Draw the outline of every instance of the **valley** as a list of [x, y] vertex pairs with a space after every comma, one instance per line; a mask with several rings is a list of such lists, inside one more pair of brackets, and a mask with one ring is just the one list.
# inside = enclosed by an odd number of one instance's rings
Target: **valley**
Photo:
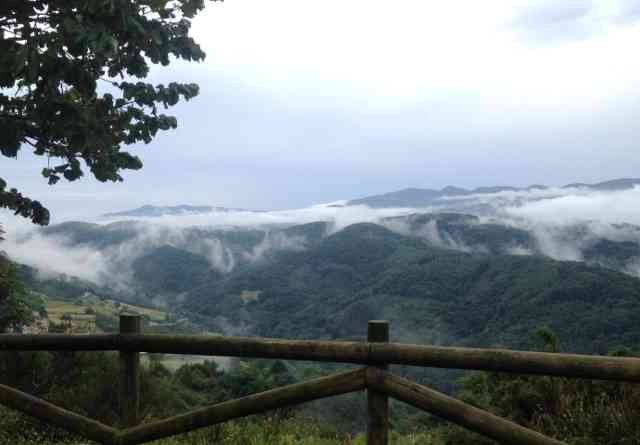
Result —
[[[172, 320], [188, 320], [181, 329], [191, 332], [208, 331], [230, 334], [298, 338], [362, 339], [367, 319], [390, 319], [397, 341], [452, 345], [529, 348], [531, 332], [545, 325], [567, 340], [567, 348], [574, 352], [602, 352], [620, 345], [635, 344], [640, 338], [633, 314], [639, 309], [640, 226], [623, 221], [613, 223], [582, 219], [559, 224], [505, 216], [515, 198], [521, 207], [539, 203], [539, 194], [552, 188], [537, 186], [524, 189], [487, 187], [466, 193], [459, 188], [442, 189], [450, 197], [463, 196], [475, 205], [490, 202], [493, 215], [402, 208], [391, 213], [357, 205], [316, 207], [317, 218], [326, 213], [324, 220], [296, 223], [277, 221], [282, 215], [274, 212], [268, 225], [241, 209], [236, 217], [241, 224], [221, 226], [214, 221], [221, 210], [225, 224], [235, 210], [210, 207], [144, 207], [147, 218], [139, 219], [140, 210], [122, 214], [136, 217], [108, 223], [68, 222], [19, 235], [9, 241], [9, 256], [24, 257], [22, 275], [32, 290], [79, 306], [51, 310], [56, 324], [67, 311], [80, 320], [90, 310], [103, 326], [113, 322], [113, 313], [128, 309], [145, 314], [158, 332]], [[563, 197], [545, 196], [545, 200], [567, 199], [580, 186], [580, 197], [604, 193], [635, 193], [635, 180], [623, 179], [594, 185], [572, 184], [562, 188]], [[28, 254], [33, 245], [46, 251], [66, 249], [71, 268], [64, 270], [41, 270]], [[210, 223], [195, 225], [188, 222], [190, 214], [209, 215]], [[157, 222], [165, 215], [186, 217], [186, 224]], [[93, 258], [91, 263], [72, 262], [74, 255]]]
[[[631, 355], [640, 341], [640, 227], [631, 221], [604, 221], [579, 218], [560, 223], [515, 215], [514, 210], [540, 203], [537, 188], [514, 197], [489, 187], [482, 198], [466, 197], [465, 212], [456, 211], [459, 202], [437, 209], [426, 208], [378, 209], [361, 205], [328, 205], [282, 214], [184, 206], [145, 208], [147, 216], [139, 217], [140, 211], [123, 212], [122, 221], [71, 221], [9, 236], [5, 243], [7, 257], [21, 263], [17, 271], [29, 291], [29, 301], [36, 317], [21, 330], [26, 333], [62, 332], [80, 334], [117, 331], [118, 316], [126, 312], [143, 315], [145, 333], [253, 336], [298, 339], [365, 340], [368, 320], [383, 319], [390, 321], [392, 341], [445, 346], [490, 347], [532, 350], [541, 348], [540, 338], [557, 338], [564, 352], [603, 354], [622, 350]], [[158, 354], [141, 354], [145, 372], [157, 372], [158, 385], [177, 406], [190, 407], [231, 395], [221, 388], [236, 387], [239, 394], [332, 371], [337, 365], [294, 363], [283, 365], [269, 361]], [[364, 401], [355, 396], [311, 404], [299, 412], [313, 421], [334, 425], [337, 431], [357, 431], [363, 420], [355, 413]], [[396, 366], [397, 373], [452, 394], [465, 390], [469, 376], [457, 371]], [[394, 423], [443, 435], [439, 423], [422, 419], [416, 411], [395, 405]], [[606, 193], [636, 193], [634, 188]], [[561, 196], [544, 198], [551, 204]]]
[[0, 0], [0, 263], [0, 445], [205, 445], [640, 445], [640, 124], [640, 64], [634, 55], [640, 40], [640, 0], [323, 2], [191, 0]]

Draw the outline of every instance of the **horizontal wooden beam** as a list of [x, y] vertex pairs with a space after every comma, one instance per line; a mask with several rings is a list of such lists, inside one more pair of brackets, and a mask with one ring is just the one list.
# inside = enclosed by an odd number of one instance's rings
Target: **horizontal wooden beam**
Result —
[[301, 383], [290, 385], [218, 404], [164, 420], [134, 427], [120, 431], [117, 440], [118, 445], [135, 445], [187, 432], [237, 418], [243, 417], [314, 400], [362, 390], [365, 388], [365, 369], [328, 376]]
[[636, 358], [517, 351], [513, 350], [426, 346], [406, 344], [272, 339], [247, 337], [148, 335], [127, 334], [123, 335], [36, 335], [2, 334], [0, 338], [0, 350], [72, 350], [93, 351], [116, 350], [124, 351], [215, 356], [224, 356], [366, 364], [373, 365], [386, 363], [416, 366], [560, 376], [568, 377], [640, 382], [640, 359]]
[[16, 410], [31, 416], [49, 424], [56, 426], [102, 444], [109, 445], [115, 444], [116, 429], [110, 427], [98, 422], [56, 406], [46, 401], [9, 387], [0, 384], [0, 404]]
[[206, 336], [143, 334], [129, 334], [117, 335], [113, 334], [91, 335], [39, 334], [32, 335], [14, 334], [0, 334], [0, 351], [66, 351], [70, 350], [85, 351], [116, 351], [218, 356], [225, 356], [349, 363], [366, 363], [368, 355], [368, 344], [363, 342], [294, 340], [248, 337]]
[[373, 363], [379, 362], [426, 367], [504, 372], [523, 374], [561, 376], [572, 378], [581, 378], [624, 381], [640, 381], [640, 359], [636, 358], [537, 352], [520, 351], [501, 349], [490, 349], [428, 346], [392, 343], [386, 344], [371, 344], [369, 360]]
[[367, 368], [366, 379], [368, 386], [406, 403], [473, 431], [495, 440], [506, 445], [567, 445], [566, 443], [559, 441], [477, 408], [433, 390], [410, 381], [393, 375], [376, 368]]
[[369, 344], [364, 342], [319, 341], [309, 340], [295, 340], [249, 337], [203, 336], [176, 336], [151, 334], [151, 335], [122, 335], [119, 340], [119, 346], [122, 350], [161, 353], [197, 355], [226, 356], [257, 358], [313, 361], [347, 363], [366, 363], [369, 352]]
[[0, 351], [118, 351], [118, 336], [113, 334], [81, 335], [55, 334], [0, 334]]

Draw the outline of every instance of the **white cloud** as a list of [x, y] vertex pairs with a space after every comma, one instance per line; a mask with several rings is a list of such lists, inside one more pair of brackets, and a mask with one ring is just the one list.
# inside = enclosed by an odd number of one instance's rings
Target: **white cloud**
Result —
[[[428, 208], [399, 208], [375, 209], [364, 206], [345, 206], [344, 200], [304, 208], [279, 211], [252, 212], [248, 211], [213, 212], [201, 214], [187, 214], [149, 218], [128, 218], [139, 222], [135, 236], [127, 242], [100, 249], [83, 246], [72, 246], [62, 237], [44, 237], [18, 217], [5, 217], [6, 239], [0, 246], [15, 260], [47, 271], [68, 274], [101, 284], [114, 285], [113, 279], [123, 289], [132, 283], [131, 265], [134, 260], [152, 248], [167, 244], [192, 251], [209, 259], [212, 268], [221, 272], [230, 272], [239, 261], [255, 261], [263, 257], [266, 252], [277, 250], [297, 250], [305, 248], [305, 238], [269, 232], [274, 227], [323, 221], [330, 222], [328, 234], [338, 231], [351, 224], [363, 222], [381, 223], [381, 219], [393, 216], [452, 210], [465, 211], [479, 205], [483, 208], [493, 208], [494, 214], [480, 220], [496, 222], [527, 230], [534, 237], [537, 251], [559, 260], [582, 260], [583, 249], [600, 238], [616, 241], [629, 241], [640, 242], [640, 186], [632, 189], [612, 192], [597, 192], [582, 188], [553, 188], [541, 190], [511, 191], [441, 199], [441, 205]], [[195, 227], [233, 230], [261, 227], [267, 234], [260, 243], [241, 252], [233, 252], [215, 235], [198, 240], [188, 236], [186, 228]], [[468, 251], [482, 251], [482, 245], [465, 246], [446, 233], [440, 231], [435, 221], [425, 225], [417, 233], [401, 220], [384, 221], [385, 226], [400, 233], [418, 235], [433, 244]], [[519, 254], [531, 253], [529, 246], [512, 246], [512, 253]], [[638, 261], [629, 264], [629, 271], [637, 270]], [[102, 220], [101, 224], [112, 222]]]
[[[138, 223], [131, 238], [122, 243], [112, 244], [99, 248], [86, 244], [75, 245], [63, 236], [45, 236], [35, 226], [27, 224], [19, 217], [6, 217], [4, 223], [6, 231], [6, 240], [0, 244], [0, 249], [6, 252], [14, 261], [36, 267], [44, 273], [63, 274], [80, 278], [121, 291], [132, 290], [135, 283], [132, 266], [135, 260], [156, 247], [168, 245], [187, 250], [203, 256], [209, 260], [212, 269], [226, 274], [234, 269], [238, 261], [258, 261], [268, 252], [278, 250], [299, 250], [305, 248], [307, 240], [301, 236], [287, 236], [282, 233], [270, 233], [270, 227], [324, 221], [331, 222], [329, 231], [333, 233], [349, 225], [360, 222], [376, 222], [387, 216], [410, 213], [416, 209], [372, 209], [365, 206], [343, 207], [338, 202], [285, 211], [261, 212], [238, 211], [180, 215], [148, 218], [127, 218]], [[266, 232], [262, 241], [244, 251], [234, 253], [216, 234], [196, 239], [186, 231], [191, 227], [229, 230], [261, 228]], [[114, 222], [101, 220], [102, 225]]]
[[51, 237], [44, 237], [33, 233], [26, 242], [19, 240], [12, 236], [7, 236], [6, 240], [0, 244], [0, 249], [6, 252], [13, 261], [37, 268], [40, 273], [53, 275], [62, 274], [83, 279], [95, 283], [102, 283], [105, 278], [105, 274], [108, 269], [108, 259], [103, 252], [89, 247], [80, 247], [68, 248], [62, 239]]
[[[360, 222], [376, 222], [385, 217], [412, 213], [417, 210], [413, 208], [401, 208], [373, 209], [367, 206], [343, 206], [344, 201], [338, 201], [327, 204], [322, 204], [304, 208], [278, 211], [255, 212], [251, 211], [214, 211], [207, 213], [203, 213], [175, 215], [168, 215], [150, 218], [125, 218], [129, 220], [149, 222], [157, 226], [174, 227], [180, 227], [201, 226], [227, 228], [247, 228], [259, 226], [300, 224], [322, 221], [331, 222], [333, 231], [337, 231], [349, 225]], [[115, 221], [102, 219], [95, 222], [107, 223]]]
[[[279, 100], [303, 106], [308, 95], [314, 96], [313, 107], [323, 102], [322, 95], [331, 100], [347, 96], [366, 97], [367, 105], [420, 101], [425, 95], [466, 93], [496, 99], [505, 104], [514, 96], [523, 105], [553, 104], [565, 97], [598, 99], [603, 82], [620, 90], [639, 84], [640, 63], [631, 56], [640, 37], [640, 27], [618, 20], [628, 6], [623, 0], [573, 1], [520, 1], [490, 0], [485, 2], [400, 0], [395, 2], [355, 0], [347, 2], [335, 0], [313, 3], [292, 0], [248, 1], [209, 6], [195, 22], [194, 34], [203, 44], [209, 58], [210, 69], [249, 84], [279, 92]], [[564, 36], [576, 33], [594, 37], [576, 42], [565, 38], [553, 45], [533, 46], [518, 37], [523, 28], [544, 40], [547, 34], [554, 33]]]
[[640, 225], [640, 186], [633, 189], [614, 192], [573, 193], [549, 199], [526, 203], [522, 206], [505, 208], [505, 213], [511, 216], [531, 221], [549, 224], [568, 225], [586, 221], [599, 221], [605, 223], [625, 223]]

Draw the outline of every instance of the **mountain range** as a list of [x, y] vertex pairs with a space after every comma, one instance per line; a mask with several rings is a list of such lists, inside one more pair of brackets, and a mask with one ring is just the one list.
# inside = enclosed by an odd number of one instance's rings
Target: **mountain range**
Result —
[[143, 206], [129, 210], [103, 214], [101, 218], [111, 219], [127, 217], [144, 218], [149, 218], [165, 216], [178, 216], [204, 214], [214, 212], [250, 212], [250, 210], [234, 208], [206, 206], [183, 205], [169, 206], [161, 206], [145, 205]]
[[363, 223], [353, 225], [322, 240], [306, 251], [281, 253], [270, 261], [239, 269], [221, 279], [211, 280], [188, 292], [184, 298], [184, 307], [210, 317], [215, 327], [234, 326], [246, 334], [281, 337], [362, 339], [365, 334], [368, 319], [387, 319], [391, 321], [393, 338], [403, 341], [446, 345], [528, 347], [531, 333], [540, 326], [549, 326], [560, 335], [568, 349], [578, 352], [590, 352], [624, 344], [632, 345], [640, 341], [640, 329], [637, 318], [640, 308], [640, 280], [618, 272], [577, 262], [561, 262], [538, 256], [472, 254], [431, 246], [417, 239], [400, 235], [376, 224]]
[[[525, 187], [498, 186], [486, 187], [481, 187], [470, 190], [454, 186], [448, 186], [441, 189], [430, 189], [412, 188], [351, 200], [346, 205], [364, 205], [375, 208], [412, 207], [426, 207], [437, 203], [443, 198], [460, 197], [501, 193], [502, 192], [524, 192], [549, 190], [553, 188], [538, 184]], [[621, 178], [592, 184], [580, 183], [571, 183], [558, 188], [562, 189], [583, 189], [589, 191], [617, 191], [630, 189], [640, 184], [640, 178]]]
[[[523, 221], [453, 211], [379, 213], [373, 222], [361, 222], [351, 213], [348, 225], [327, 217], [313, 222], [229, 227], [158, 224], [156, 215], [188, 215], [199, 212], [211, 212], [212, 207], [177, 206], [173, 207], [146, 207], [114, 215], [154, 215], [146, 219], [105, 223], [69, 222], [35, 230], [5, 241], [10, 256], [23, 263], [23, 276], [32, 289], [59, 298], [76, 298], [88, 291], [132, 303], [167, 307], [214, 332], [281, 337], [363, 339], [367, 319], [384, 318], [392, 322], [392, 337], [398, 341], [475, 346], [529, 347], [530, 334], [538, 327], [549, 326], [559, 334], [567, 350], [577, 352], [602, 352], [619, 345], [635, 346], [640, 340], [640, 227], [632, 224], [584, 220], [560, 225], [541, 225]], [[595, 193], [630, 189], [640, 182], [630, 178], [589, 185], [569, 184], [566, 189], [588, 189]], [[432, 194], [469, 196], [522, 191], [524, 189], [493, 187], [470, 190], [448, 187]], [[544, 186], [531, 186], [526, 191], [545, 191]]]
[[[448, 210], [471, 213], [478, 215], [495, 215], [495, 206], [482, 202], [478, 202], [477, 198], [492, 196], [498, 201], [504, 201], [512, 198], [511, 202], [516, 204], [558, 196], [571, 190], [576, 190], [583, 193], [594, 192], [612, 192], [632, 189], [640, 184], [640, 178], [619, 178], [590, 184], [574, 182], [558, 187], [536, 184], [525, 187], [501, 186], [487, 186], [470, 189], [454, 186], [447, 186], [441, 189], [411, 188], [349, 200], [341, 204], [332, 204], [328, 207], [366, 206], [374, 209], [397, 208], [417, 208], [435, 207], [440, 211]], [[100, 220], [116, 220], [124, 218], [157, 218], [165, 216], [181, 216], [215, 214], [252, 213], [268, 213], [261, 210], [252, 210], [228, 207], [187, 205], [165, 206], [145, 205], [137, 208], [100, 215]], [[517, 199], [519, 193], [523, 195]]]

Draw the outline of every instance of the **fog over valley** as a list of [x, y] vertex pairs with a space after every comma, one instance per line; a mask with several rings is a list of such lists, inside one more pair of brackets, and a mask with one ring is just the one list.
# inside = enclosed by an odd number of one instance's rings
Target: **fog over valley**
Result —
[[0, 0], [0, 294], [0, 445], [69, 445], [158, 441], [165, 445], [319, 445], [486, 445], [495, 443], [591, 445], [640, 444], [640, 56], [640, 0], [396, 0], [268, 0]]
[[[561, 261], [580, 261], [613, 269], [635, 276], [640, 276], [640, 209], [634, 203], [640, 199], [640, 187], [637, 180], [618, 180], [597, 185], [573, 184], [563, 187], [488, 187], [472, 190], [450, 187], [440, 190], [409, 189], [350, 201], [342, 201], [283, 211], [257, 211], [207, 206], [147, 206], [91, 218], [84, 221], [70, 221], [42, 228], [25, 225], [18, 219], [6, 219], [6, 233], [2, 248], [11, 259], [35, 269], [40, 277], [74, 277], [119, 295], [164, 305], [213, 276], [224, 277], [236, 269], [271, 260], [281, 252], [300, 252], [318, 244], [322, 240], [354, 224], [373, 223], [404, 236], [418, 239], [429, 245], [473, 254], [538, 255]], [[168, 286], [157, 286], [155, 273], [176, 274], [175, 268], [181, 269]]]

